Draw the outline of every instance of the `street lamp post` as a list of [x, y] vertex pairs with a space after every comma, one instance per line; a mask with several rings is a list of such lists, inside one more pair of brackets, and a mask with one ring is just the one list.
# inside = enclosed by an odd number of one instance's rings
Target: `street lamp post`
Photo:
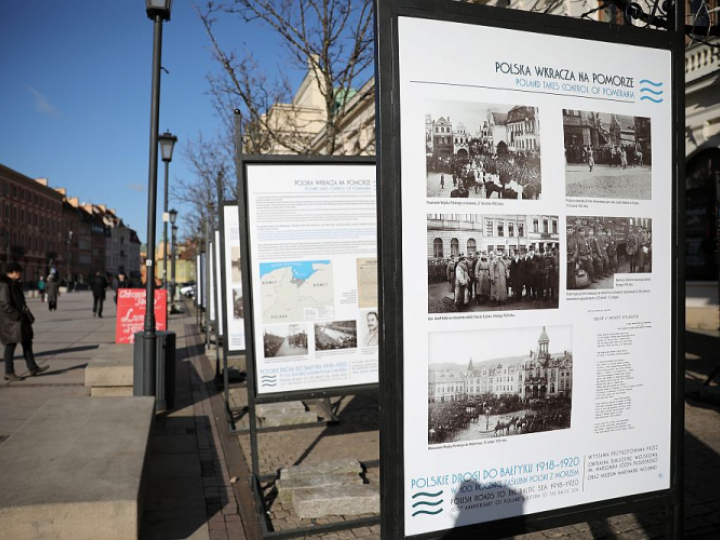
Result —
[[175, 224], [177, 216], [177, 211], [173, 209], [169, 211], [169, 215], [171, 226], [171, 239], [172, 243], [171, 254], [171, 280], [170, 293], [171, 297], [170, 304], [170, 313], [178, 313], [175, 307], [175, 286], [176, 250], [176, 233], [178, 228]]
[[156, 344], [156, 321], [154, 311], [154, 301], [155, 285], [154, 274], [156, 222], [158, 146], [160, 88], [161, 76], [162, 23], [170, 19], [172, 0], [146, 0], [146, 14], [154, 23], [151, 104], [149, 161], [147, 242], [146, 279], [146, 305], [144, 321], [143, 344], [143, 379], [146, 385], [143, 389], [143, 395], [155, 395]]
[[168, 221], [169, 217], [168, 213], [169, 193], [169, 167], [172, 157], [174, 146], [177, 141], [177, 137], [167, 131], [158, 137], [162, 160], [165, 165], [164, 192], [163, 219], [163, 274], [162, 279], [163, 287], [167, 290], [168, 242]]
[[66, 289], [68, 293], [70, 292], [71, 274], [71, 263], [72, 251], [71, 251], [73, 235], [73, 231], [69, 230], [67, 234], [67, 260], [66, 258], [67, 266], [66, 274], [67, 278], [66, 285]]

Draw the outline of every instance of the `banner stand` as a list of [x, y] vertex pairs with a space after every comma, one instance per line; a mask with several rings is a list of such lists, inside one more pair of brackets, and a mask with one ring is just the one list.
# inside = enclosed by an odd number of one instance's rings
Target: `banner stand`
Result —
[[[261, 428], [257, 426], [256, 404], [275, 403], [297, 400], [304, 401], [325, 400], [323, 407], [329, 408], [329, 397], [377, 393], [378, 384], [371, 384], [285, 392], [261, 395], [257, 394], [257, 375], [255, 370], [253, 302], [251, 272], [251, 256], [248, 211], [248, 199], [246, 179], [246, 166], [252, 163], [277, 164], [375, 164], [375, 157], [293, 156], [238, 156], [238, 180], [237, 193], [241, 244], [242, 274], [243, 297], [245, 321], [246, 361], [248, 400], [249, 430], [233, 430], [239, 433], [249, 432], [251, 452], [251, 482], [255, 504], [255, 508], [263, 537], [276, 539], [291, 538], [362, 527], [372, 526], [380, 523], [380, 516], [326, 524], [318, 524], [313, 518], [311, 526], [272, 532], [269, 527], [269, 520], [263, 499], [262, 481], [272, 481], [275, 477], [260, 475], [258, 433], [317, 427], [324, 423], [319, 422], [286, 426]], [[334, 423], [329, 419], [325, 424]]]
[[[376, 75], [378, 142], [377, 148], [380, 158], [378, 172], [379, 241], [381, 308], [382, 324], [380, 389], [382, 410], [381, 423], [381, 502], [382, 514], [381, 535], [384, 540], [429, 540], [439, 538], [481, 538], [490, 540], [557, 527], [567, 526], [591, 520], [652, 509], [665, 508], [667, 539], [680, 540], [683, 536], [683, 516], [684, 372], [683, 368], [684, 298], [684, 174], [684, 51], [685, 35], [684, 4], [675, 2], [667, 14], [668, 31], [664, 31], [579, 20], [564, 17], [441, 0], [376, 0]], [[657, 448], [660, 444], [658, 474], [637, 475], [638, 483], [620, 484], [621, 474], [616, 475], [618, 483], [608, 481], [599, 489], [585, 491], [585, 464], [581, 466], [583, 486], [577, 495], [565, 495], [576, 491], [557, 492], [557, 499], [544, 498], [540, 491], [530, 491], [538, 486], [547, 489], [543, 479], [512, 483], [502, 483], [523, 479], [522, 472], [516, 474], [511, 466], [504, 479], [499, 474], [497, 487], [483, 475], [502, 467], [503, 456], [512, 455], [511, 463], [528, 463], [528, 467], [538, 470], [534, 465], [549, 463], [554, 467], [555, 461], [543, 461], [552, 451], [552, 442], [546, 433], [520, 430], [518, 436], [532, 438], [540, 444], [528, 441], [526, 450], [519, 448], [520, 444], [508, 443], [513, 437], [501, 439], [466, 439], [469, 448], [464, 449], [458, 444], [440, 442], [432, 448], [430, 423], [413, 423], [412, 413], [406, 414], [410, 403], [416, 408], [421, 399], [434, 404], [448, 402], [435, 399], [429, 389], [411, 385], [424, 377], [429, 382], [430, 353], [427, 354], [427, 366], [423, 365], [422, 377], [407, 378], [407, 373], [417, 369], [419, 347], [429, 347], [427, 337], [435, 334], [450, 334], [451, 330], [440, 325], [417, 328], [410, 325], [419, 323], [420, 317], [409, 318], [415, 304], [409, 298], [417, 295], [414, 281], [403, 282], [410, 273], [404, 260], [413, 261], [425, 256], [420, 247], [426, 240], [425, 230], [413, 230], [414, 225], [430, 219], [431, 212], [440, 212], [441, 205], [450, 202], [437, 200], [424, 185], [414, 191], [411, 183], [417, 171], [433, 158], [432, 145], [435, 140], [445, 143], [445, 136], [432, 140], [432, 133], [451, 133], [449, 147], [445, 150], [450, 157], [454, 157], [453, 143], [454, 129], [439, 125], [451, 114], [454, 122], [458, 122], [457, 113], [429, 114], [427, 103], [432, 99], [439, 101], [441, 94], [452, 95], [457, 102], [505, 102], [516, 98], [515, 104], [543, 107], [556, 113], [552, 118], [555, 140], [543, 147], [543, 157], [562, 164], [563, 154], [563, 126], [562, 111], [565, 107], [583, 110], [617, 111], [617, 115], [625, 115], [627, 110], [613, 104], [596, 105], [595, 98], [576, 95], [560, 94], [567, 102], [549, 101], [556, 98], [538, 98], [541, 93], [549, 94], [555, 84], [536, 75], [535, 67], [558, 64], [570, 72], [583, 69], [595, 74], [613, 69], [606, 68], [605, 59], [599, 54], [590, 54], [591, 50], [599, 51], [598, 43], [607, 48], [606, 58], [632, 58], [633, 66], [620, 68], [629, 76], [635, 75], [634, 97], [627, 94], [626, 104], [631, 103], [663, 127], [656, 133], [664, 142], [653, 150], [653, 157], [662, 154], [668, 164], [660, 173], [662, 181], [653, 186], [653, 196], [661, 192], [663, 202], [649, 211], [656, 221], [664, 220], [667, 227], [662, 229], [666, 241], [653, 264], [653, 270], [663, 273], [662, 291], [655, 291], [661, 299], [657, 302], [663, 306], [662, 317], [658, 318], [663, 337], [668, 339], [668, 347], [663, 343], [657, 370], [663, 369], [662, 386], [652, 392], [662, 392], [661, 400], [646, 399], [644, 404], [647, 409], [661, 401], [663, 405], [662, 421], [642, 432]], [[490, 44], [476, 60], [462, 57], [462, 70], [457, 70], [450, 60], [451, 53], [442, 57], [438, 49], [431, 52], [427, 38], [434, 35], [449, 35], [472, 51], [478, 42]], [[481, 202], [455, 199], [451, 212], [472, 212], [495, 215], [510, 214], [521, 205], [543, 205], [544, 210], [528, 209], [528, 213], [548, 212], [551, 201], [546, 197], [541, 200], [512, 202], [515, 206], [496, 200], [500, 210], [490, 211], [480, 208]], [[626, 449], [621, 443], [633, 435], [630, 431], [626, 436], [615, 434], [617, 440], [604, 441], [600, 460], [617, 450], [619, 456]], [[663, 98], [645, 98], [637, 83], [649, 82], [659, 87], [664, 85], [664, 103], [660, 109]], [[460, 481], [444, 479], [448, 463], [458, 470]], [[574, 452], [587, 458], [592, 457], [592, 448], [578, 450], [579, 446], [574, 449], [563, 448], [563, 453]], [[589, 201], [587, 215], [608, 215], [597, 209], [600, 203]], [[560, 214], [577, 215], [577, 211], [564, 209], [570, 202], [563, 197], [562, 203], [554, 201], [564, 208]], [[509, 66], [505, 82], [499, 82], [501, 75], [494, 76], [503, 67], [502, 62]], [[422, 144], [422, 112], [425, 116], [426, 146]], [[591, 409], [593, 395], [578, 398]], [[417, 134], [402, 128], [417, 125]], [[429, 46], [412, 49], [424, 39]], [[550, 129], [550, 120], [543, 119], [543, 129]], [[554, 148], [551, 158], [546, 153], [547, 145]], [[642, 416], [643, 407], [639, 407], [633, 417]], [[539, 502], [548, 501], [548, 505], [538, 504], [534, 496], [539, 494]], [[662, 90], [652, 89], [655, 96], [663, 95]], [[440, 174], [435, 189], [442, 189]], [[652, 63], [649, 58], [661, 58], [662, 62]], [[588, 166], [592, 173], [592, 148]], [[427, 210], [432, 204], [438, 205], [438, 210]], [[651, 100], [658, 109], [646, 107]], [[422, 198], [422, 207], [412, 205]], [[507, 505], [498, 511], [492, 511], [498, 505]], [[600, 304], [610, 312], [611, 304]], [[472, 476], [475, 472], [480, 476], [476, 483]], [[436, 132], [433, 118], [439, 118]], [[520, 501], [516, 507], [509, 506], [513, 501]], [[645, 216], [631, 210], [627, 214]], [[505, 486], [518, 486], [514, 492]], [[580, 109], [581, 103], [588, 103], [587, 108]], [[469, 487], [466, 502], [464, 487]], [[639, 360], [641, 356], [637, 352], [633, 360]], [[505, 92], [500, 99], [494, 99], [501, 92]], [[408, 346], [410, 340], [420, 345]], [[472, 360], [467, 372], [472, 374]], [[473, 331], [468, 325], [461, 330]], [[429, 244], [428, 252], [432, 253], [433, 245]], [[484, 446], [487, 441], [497, 446]], [[489, 508], [485, 513], [481, 510], [485, 505]], [[462, 259], [462, 253], [452, 253]], [[595, 420], [592, 410], [588, 416]], [[408, 250], [407, 255], [403, 250], [404, 244]], [[514, 500], [507, 492], [518, 497]], [[490, 143], [493, 149], [500, 146]], [[513, 83], [518, 86], [508, 90]], [[517, 70], [519, 76], [509, 70]], [[613, 478], [611, 470], [607, 478]], [[465, 471], [469, 476], [466, 484]], [[630, 197], [615, 197], [622, 200]], [[490, 500], [497, 490], [498, 495]], [[497, 330], [490, 324], [490, 330]], [[504, 445], [498, 449], [498, 442]]]

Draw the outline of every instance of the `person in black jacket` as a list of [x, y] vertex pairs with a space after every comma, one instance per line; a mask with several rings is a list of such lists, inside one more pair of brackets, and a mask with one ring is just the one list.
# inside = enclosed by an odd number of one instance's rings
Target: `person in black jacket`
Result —
[[91, 288], [93, 295], [94, 302], [93, 303], [93, 317], [98, 316], [96, 317], [102, 318], [103, 305], [108, 285], [108, 281], [102, 273], [98, 271], [91, 282]]
[[12, 262], [7, 265], [6, 276], [0, 276], [0, 341], [5, 347], [4, 351], [5, 371], [4, 380], [12, 381], [23, 380], [15, 374], [13, 360], [16, 347], [18, 343], [22, 343], [23, 353], [29, 373], [34, 376], [47, 370], [48, 366], [39, 367], [36, 363], [32, 349], [32, 341], [34, 336], [32, 326], [33, 318], [26, 304], [20, 280], [22, 269], [18, 263]]
[[114, 297], [114, 301], [117, 306], [118, 299], [119, 289], [124, 288], [130, 288], [130, 284], [123, 272], [120, 272], [118, 275], [116, 280], [113, 285], [113, 288], [115, 292]]

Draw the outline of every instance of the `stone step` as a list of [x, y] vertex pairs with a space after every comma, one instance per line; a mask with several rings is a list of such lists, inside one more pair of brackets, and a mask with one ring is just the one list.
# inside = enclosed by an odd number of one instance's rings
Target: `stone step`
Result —
[[18, 540], [42, 539], [67, 540], [136, 540], [139, 534], [138, 525], [141, 514], [142, 479], [154, 415], [154, 397], [133, 397], [100, 399], [78, 398], [49, 399], [19, 428], [0, 447], [0, 538]]
[[133, 397], [133, 388], [130, 386], [123, 386], [121, 387], [92, 387], [90, 393], [91, 397]]
[[355, 515], [367, 513], [380, 513], [380, 494], [377, 486], [364, 485], [360, 486], [350, 485], [342, 485], [308, 489], [294, 492], [292, 500], [296, 514], [302, 519], [317, 518], [333, 515]]
[[329, 460], [318, 463], [303, 464], [291, 467], [283, 468], [280, 471], [280, 479], [285, 480], [293, 478], [330, 474], [351, 474], [349, 473], [359, 474], [363, 471], [362, 466], [358, 460], [351, 458], [344, 458], [335, 460]]
[[292, 502], [293, 493], [309, 489], [333, 486], [352, 485], [363, 485], [363, 479], [356, 473], [345, 473], [341, 474], [324, 474], [312, 476], [301, 476], [284, 479], [280, 479], [275, 483], [281, 500], [286, 503]]
[[258, 418], [259, 427], [277, 427], [318, 422], [318, 415], [314, 412], [309, 411], [301, 413], [276, 414], [260, 418]]
[[113, 348], [109, 347], [101, 350], [88, 364], [85, 370], [85, 386], [93, 388], [98, 387], [133, 387], [133, 349], [126, 346], [123, 348]]
[[286, 402], [282, 402], [262, 404], [258, 404], [255, 408], [257, 418], [266, 418], [270, 416], [283, 415], [287, 415], [295, 413], [300, 414], [306, 412], [306, 406], [300, 401], [290, 401]]

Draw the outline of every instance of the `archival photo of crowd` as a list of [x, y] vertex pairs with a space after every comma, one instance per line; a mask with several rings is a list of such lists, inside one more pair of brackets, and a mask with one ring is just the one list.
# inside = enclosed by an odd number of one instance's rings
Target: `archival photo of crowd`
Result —
[[427, 198], [464, 198], [532, 200], [540, 198], [542, 190], [540, 148], [540, 121], [538, 108], [524, 105], [508, 105], [455, 101], [432, 101], [427, 103], [425, 121]]
[[263, 336], [264, 342], [264, 357], [267, 358], [308, 355], [308, 340], [306, 324], [287, 324], [285, 325], [273, 325], [265, 327]]
[[615, 274], [652, 273], [652, 220], [648, 218], [586, 216], [567, 216], [567, 290], [598, 289], [611, 289], [615, 287]]
[[567, 429], [571, 427], [573, 378], [572, 326], [549, 326], [545, 327], [511, 328], [431, 333], [429, 337], [428, 388], [428, 445], [503, 437]]
[[316, 351], [321, 351], [343, 349], [357, 348], [357, 321], [353, 320], [347, 321], [338, 321], [316, 324], [314, 329], [315, 335], [315, 347]]
[[563, 113], [563, 121], [565, 156], [565, 184], [567, 197], [588, 197], [637, 200], [652, 200], [652, 188], [651, 122], [649, 118], [565, 109]]
[[244, 318], [244, 305], [241, 287], [232, 287], [233, 303], [233, 317], [236, 321]]
[[558, 309], [561, 247], [559, 236], [559, 216], [546, 215], [445, 214], [429, 214], [427, 218], [428, 292], [428, 313], [437, 313], [541, 309]]

